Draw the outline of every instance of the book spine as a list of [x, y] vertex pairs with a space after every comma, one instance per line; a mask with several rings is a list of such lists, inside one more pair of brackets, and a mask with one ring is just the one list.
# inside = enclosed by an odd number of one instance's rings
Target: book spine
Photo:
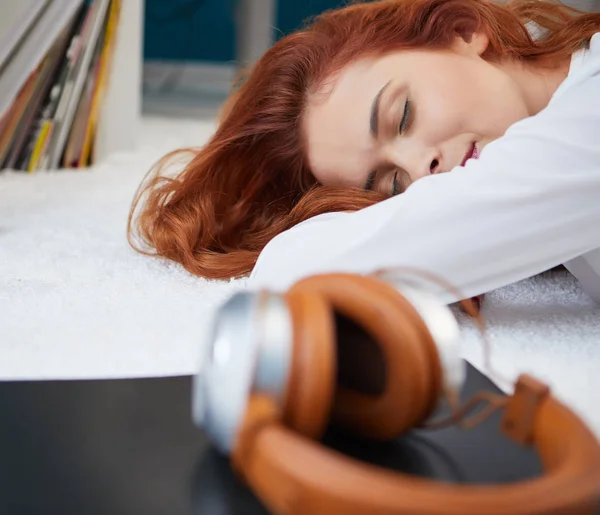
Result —
[[106, 91], [106, 87], [111, 70], [116, 32], [121, 8], [121, 0], [113, 0], [112, 3], [106, 30], [106, 35], [99, 66], [96, 88], [93, 95], [88, 123], [86, 127], [84, 139], [79, 160], [80, 166], [86, 167], [90, 164], [91, 158], [93, 137], [96, 131], [100, 107]]
[[89, 21], [92, 24], [89, 37], [76, 73], [72, 80], [67, 85], [70, 93], [68, 100], [64, 107], [64, 116], [61, 121], [57, 125], [57, 129], [49, 150], [49, 157], [47, 165], [50, 168], [57, 168], [71, 124], [73, 119], [76, 107], [79, 101], [89, 66], [93, 55], [94, 45], [93, 43], [97, 40], [105, 18], [110, 0], [95, 0], [94, 7], [97, 1], [97, 8], [94, 13], [94, 17]]

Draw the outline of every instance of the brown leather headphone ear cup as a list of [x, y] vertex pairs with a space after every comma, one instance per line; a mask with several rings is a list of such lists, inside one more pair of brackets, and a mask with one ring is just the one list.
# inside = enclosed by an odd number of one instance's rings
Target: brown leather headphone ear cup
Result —
[[292, 364], [284, 406], [284, 422], [297, 431], [308, 437], [317, 439], [322, 436], [328, 424], [334, 399], [336, 379], [335, 350], [335, 332], [333, 314], [325, 299], [315, 291], [297, 292], [293, 288], [285, 294], [291, 314], [293, 325], [293, 345]]
[[[442, 371], [435, 344], [425, 324], [411, 303], [390, 285], [374, 278], [345, 274], [328, 274], [308, 277], [295, 285], [297, 291], [319, 293], [330, 303], [331, 309], [355, 323], [366, 332], [382, 353], [385, 366], [385, 383], [382, 392], [376, 396], [338, 385], [334, 408], [334, 421], [366, 437], [381, 439], [395, 438], [407, 430], [422, 423], [433, 411], [441, 393]], [[338, 341], [337, 346], [337, 358], [340, 363], [344, 353], [345, 341]]]

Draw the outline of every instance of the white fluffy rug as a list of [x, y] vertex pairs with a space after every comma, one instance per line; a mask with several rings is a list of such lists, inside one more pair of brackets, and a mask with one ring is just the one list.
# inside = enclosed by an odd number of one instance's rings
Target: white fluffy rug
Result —
[[0, 173], [0, 378], [70, 378], [166, 375], [194, 372], [200, 334], [206, 325], [207, 313], [241, 283], [213, 282], [191, 277], [177, 266], [137, 254], [129, 247], [125, 237], [128, 211], [136, 188], [155, 160], [169, 150], [184, 145], [204, 141], [213, 129], [210, 124], [156, 120], [144, 123], [143, 145], [136, 152], [118, 155], [88, 171], [62, 171], [30, 175], [14, 172]]
[[[95, 378], [154, 376], [196, 373], [202, 331], [214, 309], [234, 291], [245, 286], [243, 281], [211, 282], [189, 276], [177, 266], [142, 256], [130, 249], [125, 238], [126, 217], [134, 191], [153, 161], [169, 150], [187, 144], [201, 144], [213, 130], [211, 124], [152, 120], [145, 122], [144, 145], [135, 152], [119, 155], [89, 171], [63, 171], [30, 175], [11, 172], [0, 174], [0, 379]], [[600, 308], [591, 303], [567, 272], [540, 276], [488, 294], [484, 308], [493, 345], [493, 365], [503, 374], [513, 378], [523, 370], [547, 381], [600, 435]], [[464, 356], [481, 368], [481, 346], [472, 325], [464, 323]]]
[[[529, 373], [549, 384], [556, 395], [569, 404], [594, 430], [600, 438], [600, 307], [592, 302], [581, 289], [577, 281], [566, 271], [547, 273], [497, 290], [487, 295], [482, 308], [492, 349], [492, 367], [502, 376], [514, 381], [521, 372]], [[462, 317], [464, 339], [463, 356], [484, 373], [481, 337], [472, 324]]]

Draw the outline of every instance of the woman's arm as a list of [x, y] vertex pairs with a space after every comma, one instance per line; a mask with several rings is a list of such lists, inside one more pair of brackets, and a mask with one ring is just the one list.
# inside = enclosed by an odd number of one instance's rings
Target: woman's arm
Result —
[[267, 287], [278, 290], [284, 289], [300, 278], [317, 273], [337, 271], [368, 273], [381, 268], [397, 266], [417, 267], [439, 275], [457, 287], [468, 298], [544, 271], [600, 246], [600, 87], [599, 74], [566, 91], [545, 110], [512, 126], [503, 137], [487, 146], [477, 161], [472, 160], [448, 173], [427, 177], [416, 182], [403, 194], [357, 212], [324, 214], [307, 221], [276, 237], [264, 248], [250, 279], [249, 288]]

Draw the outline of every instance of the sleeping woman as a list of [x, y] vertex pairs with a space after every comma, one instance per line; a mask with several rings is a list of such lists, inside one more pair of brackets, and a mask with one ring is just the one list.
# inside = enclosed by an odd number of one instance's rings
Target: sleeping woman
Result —
[[[464, 297], [473, 297], [564, 264], [592, 297], [600, 302], [600, 13], [582, 13], [555, 2], [519, 0], [498, 3], [487, 0], [386, 0], [353, 4], [323, 13], [301, 30], [278, 41], [235, 86], [211, 139], [201, 150], [185, 149], [165, 157], [139, 188], [129, 218], [130, 243], [140, 251], [178, 262], [191, 273], [208, 278], [225, 279], [249, 276], [248, 287], [283, 290], [304, 276], [335, 271], [367, 274], [389, 267], [410, 267], [427, 271], [455, 285]], [[184, 168], [173, 177], [162, 172], [178, 154], [187, 158]]]

